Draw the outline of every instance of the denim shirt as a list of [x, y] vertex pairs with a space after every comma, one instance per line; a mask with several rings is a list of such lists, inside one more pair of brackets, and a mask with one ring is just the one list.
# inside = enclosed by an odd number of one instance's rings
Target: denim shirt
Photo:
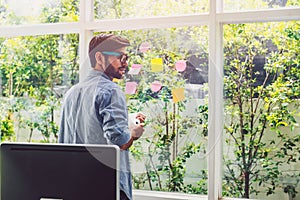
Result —
[[[125, 96], [120, 87], [115, 83], [110, 80], [108, 76], [99, 71], [92, 70], [85, 80], [73, 86], [65, 95], [62, 110], [60, 130], [58, 140], [60, 143], [95, 144], [114, 144], [120, 146], [129, 142], [131, 135], [128, 126], [128, 115]], [[125, 192], [128, 198], [132, 200], [132, 184], [129, 157], [129, 150], [120, 150], [120, 189]]]

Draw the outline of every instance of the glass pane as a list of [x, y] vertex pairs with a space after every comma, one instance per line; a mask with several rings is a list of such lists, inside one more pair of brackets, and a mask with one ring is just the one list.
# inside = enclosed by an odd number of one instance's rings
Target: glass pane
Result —
[[236, 0], [224, 0], [224, 10], [227, 11], [239, 11], [252, 10], [269, 9], [274, 8], [293, 7], [299, 7], [300, 5], [300, 1], [298, 0], [242, 0], [244, 1]]
[[206, 161], [207, 121], [207, 83], [208, 61], [208, 27], [186, 27], [181, 28], [141, 30], [114, 32], [129, 39], [132, 44], [128, 50], [130, 56], [128, 72], [124, 80], [118, 82], [125, 92], [128, 100], [129, 116], [129, 121], [133, 121], [136, 112], [143, 112], [147, 117], [145, 134], [131, 146], [132, 170], [134, 177], [134, 188], [139, 189], [207, 194], [207, 165]]
[[29, 141], [44, 142], [55, 142], [57, 138], [58, 124], [57, 112], [60, 110], [60, 99], [70, 85], [72, 85], [78, 81], [78, 71], [79, 67], [78, 60], [78, 34], [71, 34], [67, 35], [51, 35], [5, 38], [0, 38], [0, 49], [1, 53], [0, 66], [1, 71], [0, 78], [1, 98], [0, 109], [1, 141], [20, 141], [25, 142]]
[[105, 19], [128, 18], [153, 17], [154, 16], [167, 16], [188, 14], [192, 14], [208, 12], [208, 0], [189, 0], [185, 1], [179, 0], [181, 1], [175, 0], [161, 0], [157, 1], [149, 0], [124, 0], [120, 1], [104, 0], [95, 0], [95, 19]]
[[79, 0], [72, 1], [48, 0], [21, 0], [23, 1], [15, 0], [4, 1], [6, 0], [0, 0], [0, 25], [18, 25], [33, 24], [46, 23], [69, 22], [79, 21], [79, 14], [78, 10]]
[[224, 82], [225, 104], [224, 157], [224, 196], [264, 199], [295, 199], [299, 198], [300, 187], [299, 183], [300, 167], [299, 153], [300, 141], [299, 115], [300, 111], [299, 105], [300, 89], [300, 32], [300, 21], [293, 21], [289, 22], [246, 24], [231, 24], [224, 26], [224, 37], [225, 73]]

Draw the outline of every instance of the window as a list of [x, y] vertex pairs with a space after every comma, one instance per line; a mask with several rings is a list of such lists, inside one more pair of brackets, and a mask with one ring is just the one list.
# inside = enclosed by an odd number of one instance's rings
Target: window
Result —
[[[38, 128], [31, 120], [26, 125], [29, 132], [27, 137], [19, 140], [32, 140], [31, 134], [41, 132], [47, 138], [51, 132], [50, 142], [55, 142], [57, 127], [52, 117], [56, 99], [43, 95], [50, 91], [56, 92], [65, 90], [58, 85], [71, 85], [80, 79], [85, 77], [88, 66], [87, 51], [89, 39], [97, 32], [114, 32], [123, 34], [135, 42], [134, 47], [138, 47], [145, 41], [157, 50], [149, 54], [137, 54], [137, 49], [131, 49], [132, 64], [142, 64], [151, 69], [151, 60], [157, 58], [163, 58], [163, 64], [170, 68], [170, 81], [185, 79], [185, 83], [175, 82], [186, 91], [186, 98], [192, 100], [186, 104], [186, 110], [179, 110], [180, 121], [192, 116], [188, 122], [192, 124], [195, 115], [208, 120], [199, 122], [192, 127], [187, 123], [182, 123], [182, 133], [187, 130], [203, 133], [207, 130], [207, 135], [181, 135], [182, 142], [196, 141], [193, 151], [198, 149], [197, 144], [201, 144], [198, 154], [189, 155], [191, 159], [187, 161], [186, 182], [193, 184], [185, 192], [208, 194], [208, 199], [216, 199], [220, 197], [248, 197], [248, 191], [254, 191], [265, 187], [271, 193], [274, 185], [265, 185], [276, 176], [276, 194], [279, 199], [293, 197], [299, 189], [299, 171], [298, 150], [299, 137], [296, 124], [300, 119], [295, 114], [299, 113], [299, 107], [294, 109], [294, 113], [286, 106], [298, 105], [289, 103], [299, 98], [299, 58], [292, 55], [299, 55], [299, 30], [300, 10], [298, 1], [293, 0], [271, 1], [223, 1], [219, 0], [183, 1], [120, 1], [118, 5], [110, 1], [87, 0], [73, 1], [38, 1], [46, 4], [46, 14], [39, 18], [34, 17], [43, 11], [37, 6], [29, 8], [31, 12], [17, 12], [20, 2], [0, 0], [0, 37], [2, 94], [9, 96], [17, 93], [26, 96], [33, 92], [31, 85], [27, 83], [31, 76], [29, 66], [41, 63], [43, 68], [36, 72], [33, 86], [38, 83], [37, 73], [44, 73], [51, 69], [61, 72], [53, 84], [41, 91], [36, 105], [43, 105], [45, 113], [37, 118], [43, 120]], [[233, 94], [243, 94], [243, 101], [255, 106], [262, 85], [268, 72], [265, 67], [273, 69], [277, 70], [266, 83], [266, 87], [272, 96], [264, 97], [264, 103], [268, 103], [271, 97], [279, 105], [271, 108], [273, 112], [265, 116], [263, 111], [257, 115], [262, 117], [256, 123], [267, 120], [269, 128], [266, 134], [281, 136], [281, 144], [284, 148], [274, 151], [273, 146], [279, 141], [272, 138], [252, 141], [252, 147], [242, 142], [235, 146], [231, 133], [241, 133], [239, 140], [243, 138], [248, 142], [251, 138], [249, 121], [241, 126], [238, 120], [240, 108], [244, 109], [246, 105], [233, 101]], [[239, 169], [241, 155], [253, 147], [269, 147], [259, 151], [265, 160], [260, 160], [261, 168], [255, 168], [264, 172], [261, 183], [258, 176], [252, 176], [253, 185], [240, 189], [233, 189], [232, 180], [228, 174], [234, 177], [239, 186], [249, 176]], [[28, 112], [28, 105], [20, 100], [5, 98], [6, 104], [0, 105], [13, 105], [10, 110], [5, 106], [1, 106], [2, 139], [15, 139], [14, 131], [19, 128], [11, 125], [23, 109]], [[241, 93], [237, 92], [236, 80], [241, 77], [236, 74], [238, 69], [244, 70], [247, 80], [255, 89], [250, 97], [245, 96], [252, 88], [244, 86]], [[137, 176], [135, 182], [137, 188], [147, 184], [148, 189], [152, 187], [160, 188], [157, 179], [151, 184]], [[158, 81], [168, 77], [161, 74], [149, 75], [146, 86], [151, 94], [151, 84], [159, 77]], [[39, 55], [31, 55], [25, 48], [30, 45], [45, 51]], [[180, 72], [175, 68], [178, 60], [188, 61], [185, 70]], [[181, 183], [178, 185], [169, 185], [176, 189], [181, 184], [182, 177], [169, 176], [172, 184]], [[135, 81], [139, 84], [145, 84], [140, 78], [132, 75], [127, 77], [126, 81]], [[135, 167], [140, 166], [138, 173], [148, 172], [145, 163], [137, 162]], [[273, 198], [261, 193], [257, 195], [250, 193], [251, 198]], [[154, 105], [175, 113], [171, 103], [168, 108], [158, 103]], [[137, 145], [133, 151], [133, 156], [137, 158], [142, 147]], [[41, 41], [41, 46], [29, 43], [34, 38]], [[139, 103], [133, 96], [129, 96], [134, 106], [138, 107]], [[152, 175], [147, 177], [157, 178], [154, 168], [149, 164]], [[29, 93], [12, 89], [25, 87], [29, 88]], [[171, 157], [180, 151], [173, 144]], [[148, 63], [141, 63], [141, 56], [148, 56]], [[284, 173], [285, 165], [275, 165], [284, 161], [289, 164]], [[65, 75], [72, 77], [71, 82], [65, 82]], [[159, 159], [158, 154], [152, 154], [155, 162]], [[249, 111], [241, 114], [250, 119]], [[256, 127], [256, 131], [264, 129], [264, 125]], [[259, 103], [258, 109], [268, 109]], [[180, 170], [183, 160], [178, 160], [178, 165]], [[183, 143], [178, 140], [178, 147], [184, 147]], [[25, 57], [35, 59], [30, 63]], [[195, 112], [194, 107], [200, 108], [200, 112]], [[282, 94], [294, 94], [288, 98]], [[38, 82], [47, 84], [48, 79]], [[165, 90], [166, 99], [168, 95], [170, 91]], [[12, 77], [17, 71], [20, 76]], [[249, 67], [253, 67], [253, 71], [249, 73]], [[189, 165], [194, 160], [199, 163]], [[273, 155], [275, 159], [266, 159]], [[157, 41], [156, 38], [161, 38], [162, 42]], [[162, 170], [155, 164], [156, 169]], [[192, 48], [192, 52], [185, 51]], [[49, 73], [49, 77], [56, 74]], [[149, 135], [145, 139], [152, 139]], [[182, 170], [177, 174], [184, 174]], [[176, 104], [175, 111], [179, 109]], [[197, 183], [194, 179], [202, 181]], [[126, 86], [125, 82], [120, 85]]]
[[[0, 24], [5, 26], [16, 25], [23, 25], [36, 24], [47, 23], [70, 22], [75, 22], [79, 20], [78, 6], [79, 2], [78, 0], [70, 1], [69, 2], [57, 0], [56, 1], [42, 0], [26, 0], [21, 2], [16, 0], [8, 0], [10, 1], [1, 0], [0, 9], [0, 18], [1, 16]], [[69, 11], [72, 10], [72, 12]]]
[[56, 111], [59, 111], [59, 106], [60, 98], [70, 86], [78, 81], [78, 71], [79, 67], [78, 56], [78, 34], [64, 34], [59, 35], [19, 36], [21, 37], [1, 38], [1, 44], [0, 48], [1, 54], [1, 59], [0, 63], [1, 69], [1, 94], [3, 98], [1, 98], [1, 120], [2, 124], [1, 135], [2, 140], [15, 141], [27, 141], [32, 142], [37, 141], [52, 142], [56, 142], [57, 134]]
[[[132, 43], [128, 50], [130, 56], [128, 73], [122, 84], [128, 100], [129, 113], [143, 112], [147, 117], [148, 124], [142, 138], [135, 142], [132, 148], [132, 153], [134, 180], [134, 187], [141, 189], [167, 191], [207, 194], [207, 165], [206, 161], [207, 143], [207, 99], [208, 43], [208, 26], [190, 27], [185, 26], [162, 29], [153, 29], [116, 32], [128, 38]], [[153, 61], [161, 61], [161, 66], [154, 66]], [[139, 68], [140, 72], [133, 72]]]
[[229, 1], [225, 1], [224, 4], [225, 11], [239, 11], [254, 10], [271, 9], [286, 8], [290, 7], [290, 8], [299, 6], [300, 5], [299, 1], [295, 0], [290, 1], [282, 0], [267, 0], [263, 1], [257, 0], [247, 0], [243, 1], [233, 0], [227, 0]]
[[157, 1], [147, 0], [140, 1], [138, 0], [125, 0], [120, 2], [109, 0], [111, 1], [100, 0], [96, 0], [94, 4], [95, 19], [115, 19], [134, 18], [153, 17], [170, 16], [191, 14], [208, 13], [208, 0], [197, 0], [199, 1], [191, 0], [186, 1], [166, 0]]
[[[295, 159], [300, 155], [294, 143], [299, 135], [293, 127], [297, 126], [294, 112], [299, 112], [298, 102], [299, 94], [296, 90], [299, 86], [299, 66], [297, 56], [299, 49], [299, 40], [293, 36], [299, 35], [299, 21], [290, 21], [288, 22], [264, 23], [238, 24], [229, 24], [224, 26], [224, 81], [225, 103], [224, 112], [225, 116], [224, 143], [224, 180], [226, 188], [222, 191], [226, 191], [228, 196], [249, 198], [257, 193], [257, 197], [264, 199], [283, 199], [287, 196], [291, 197], [295, 194], [291, 191], [296, 188], [299, 177], [298, 163]], [[286, 192], [291, 189], [290, 193]]]

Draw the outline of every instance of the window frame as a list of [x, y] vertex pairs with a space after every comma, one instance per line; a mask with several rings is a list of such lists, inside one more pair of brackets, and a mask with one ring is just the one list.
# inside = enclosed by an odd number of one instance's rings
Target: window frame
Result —
[[294, 20], [300, 20], [300, 7], [293, 8], [271, 9], [250, 11], [232, 12], [223, 12], [223, 0], [209, 0], [210, 6], [209, 13], [177, 16], [151, 17], [146, 18], [126, 19], [98, 20], [94, 20], [93, 0], [80, 0], [80, 5], [79, 9], [80, 15], [79, 22], [28, 25], [10, 26], [0, 27], [0, 37], [32, 36], [36, 35], [53, 34], [62, 34], [79, 33], [79, 45], [80, 67], [79, 76], [80, 80], [87, 76], [87, 72], [89, 67], [88, 56], [88, 43], [94, 32], [108, 31], [131, 30], [158, 28], [165, 28], [191, 26], [207, 25], [209, 29], [209, 80], [208, 84], [209, 90], [209, 114], [208, 137], [208, 200], [214, 200], [222, 198], [222, 145], [223, 119], [223, 38], [223, 24], [230, 24], [289, 21]]

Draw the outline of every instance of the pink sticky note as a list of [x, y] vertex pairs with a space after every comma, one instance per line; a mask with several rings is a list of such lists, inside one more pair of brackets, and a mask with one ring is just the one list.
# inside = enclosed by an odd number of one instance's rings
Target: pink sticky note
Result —
[[135, 82], [126, 82], [125, 87], [125, 94], [135, 94], [137, 87], [138, 84]]
[[135, 75], [139, 74], [140, 70], [141, 72], [142, 65], [140, 64], [132, 64], [132, 65], [129, 71], [128, 70], [128, 74]]
[[186, 61], [182, 60], [178, 60], [175, 64], [175, 67], [177, 71], [181, 72], [185, 70], [186, 68]]
[[158, 81], [154, 81], [151, 85], [151, 89], [153, 92], [157, 92], [162, 88], [162, 84]]
[[144, 53], [145, 52], [146, 52], [151, 49], [151, 45], [147, 42], [144, 42], [140, 45], [139, 50]]

